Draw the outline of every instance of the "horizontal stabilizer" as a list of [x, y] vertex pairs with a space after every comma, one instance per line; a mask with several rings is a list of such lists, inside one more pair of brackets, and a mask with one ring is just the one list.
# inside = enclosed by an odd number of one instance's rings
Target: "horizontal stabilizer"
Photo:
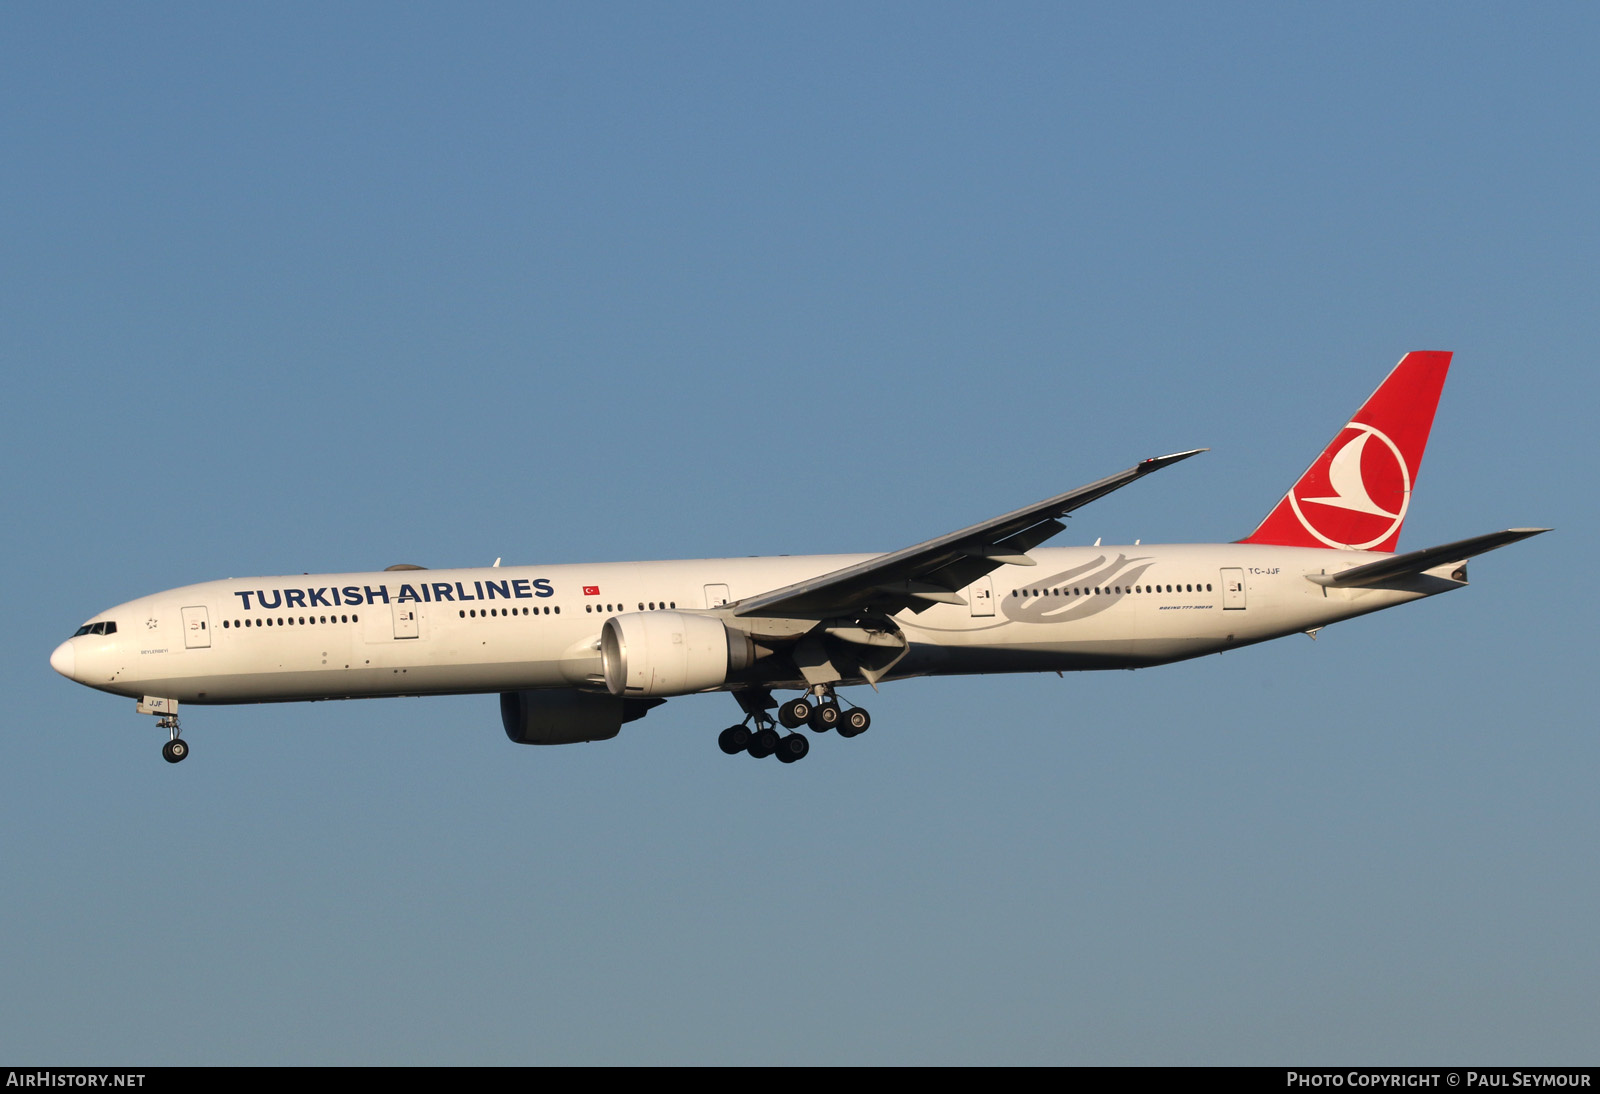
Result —
[[1422, 573], [1441, 565], [1463, 561], [1497, 548], [1551, 530], [1547, 528], [1515, 528], [1482, 535], [1434, 547], [1394, 556], [1329, 575], [1321, 574], [1308, 575], [1309, 580], [1320, 585], [1343, 588], [1369, 587], [1404, 576]]

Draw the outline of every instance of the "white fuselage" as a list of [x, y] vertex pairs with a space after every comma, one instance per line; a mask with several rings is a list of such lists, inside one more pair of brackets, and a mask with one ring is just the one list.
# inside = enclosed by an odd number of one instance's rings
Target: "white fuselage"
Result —
[[[386, 572], [230, 579], [187, 586], [124, 603], [92, 619], [115, 624], [115, 633], [75, 635], [57, 651], [52, 663], [83, 684], [114, 693], [210, 704], [568, 688], [604, 690], [598, 640], [610, 615], [651, 610], [706, 611], [870, 559], [873, 555], [831, 555]], [[940, 603], [894, 616], [910, 647], [888, 676], [1143, 667], [1190, 658], [1325, 625], [1464, 584], [1436, 575], [1375, 589], [1328, 588], [1306, 579], [1384, 557], [1367, 552], [1240, 544], [1036, 548], [1036, 566], [1005, 565], [961, 592], [966, 605]], [[764, 679], [765, 686], [802, 686], [799, 680]]]

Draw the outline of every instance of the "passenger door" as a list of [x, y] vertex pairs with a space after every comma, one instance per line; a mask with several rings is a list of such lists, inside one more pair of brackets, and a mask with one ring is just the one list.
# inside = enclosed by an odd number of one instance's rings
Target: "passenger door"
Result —
[[209, 634], [207, 609], [203, 606], [182, 607], [181, 614], [186, 648], [209, 648], [211, 644]]
[[394, 639], [415, 639], [420, 637], [420, 623], [417, 605], [413, 602], [392, 604], [394, 632]]
[[1220, 574], [1223, 592], [1223, 609], [1246, 609], [1246, 597], [1244, 573], [1243, 568], [1222, 568]]

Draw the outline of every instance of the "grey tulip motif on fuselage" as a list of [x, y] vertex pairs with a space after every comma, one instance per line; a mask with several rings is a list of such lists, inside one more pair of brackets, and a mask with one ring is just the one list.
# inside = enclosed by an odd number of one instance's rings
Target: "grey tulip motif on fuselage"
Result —
[[1103, 555], [1085, 564], [1040, 579], [1019, 590], [1020, 596], [1010, 595], [1010, 589], [1002, 597], [1002, 614], [1009, 620], [1026, 623], [1054, 623], [1081, 619], [1105, 611], [1127, 595], [1153, 563], [1150, 557], [1130, 558], [1119, 553], [1111, 562]]

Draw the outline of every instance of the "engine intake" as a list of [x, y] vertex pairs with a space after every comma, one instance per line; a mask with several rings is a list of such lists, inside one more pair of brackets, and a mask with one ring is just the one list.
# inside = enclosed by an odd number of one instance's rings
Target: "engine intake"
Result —
[[731, 673], [747, 668], [755, 660], [755, 649], [750, 636], [730, 629], [720, 620], [710, 616], [668, 611], [614, 615], [603, 625], [601, 650], [607, 689], [615, 696], [667, 696], [688, 694], [723, 685]]

